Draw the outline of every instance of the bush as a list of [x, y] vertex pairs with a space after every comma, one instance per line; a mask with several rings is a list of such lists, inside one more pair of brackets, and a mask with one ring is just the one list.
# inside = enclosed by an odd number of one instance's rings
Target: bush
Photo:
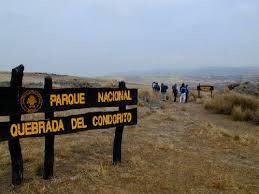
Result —
[[242, 110], [241, 106], [234, 106], [232, 112], [231, 111], [231, 115], [233, 119], [233, 120], [238, 121], [247, 121], [252, 120], [254, 119], [254, 115], [252, 111], [248, 109], [246, 110]]
[[259, 102], [257, 98], [252, 96], [245, 95], [233, 92], [224, 92], [226, 93], [216, 95], [214, 99], [209, 100], [205, 101], [204, 105], [206, 109], [211, 110], [216, 113], [221, 114], [231, 115], [234, 120], [241, 121], [247, 121], [256, 119], [258, 115]]
[[188, 102], [196, 102], [198, 98], [198, 94], [195, 92], [190, 92]]
[[161, 107], [161, 103], [160, 99], [161, 97], [160, 93], [156, 92], [155, 92], [144, 90], [145, 91], [140, 91], [139, 94], [139, 104], [142, 106], [159, 107]]

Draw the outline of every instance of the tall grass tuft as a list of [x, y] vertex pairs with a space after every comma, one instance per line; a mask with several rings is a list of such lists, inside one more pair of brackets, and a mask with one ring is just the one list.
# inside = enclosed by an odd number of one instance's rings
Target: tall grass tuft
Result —
[[162, 103], [161, 105], [161, 94], [158, 92], [156, 92], [144, 90], [145, 91], [140, 91], [139, 94], [139, 106], [149, 106], [153, 107], [153, 106], [157, 107], [161, 107]]
[[254, 114], [250, 109], [242, 110], [242, 107], [240, 106], [234, 106], [231, 113], [232, 119], [236, 121], [246, 121], [253, 120], [254, 118]]
[[205, 101], [204, 106], [206, 109], [211, 110], [216, 113], [221, 114], [231, 115], [232, 119], [238, 121], [248, 121], [258, 119], [259, 115], [258, 114], [259, 104], [259, 100], [255, 97], [237, 93], [233, 92], [226, 92], [221, 94], [217, 94], [214, 99], [212, 99]]

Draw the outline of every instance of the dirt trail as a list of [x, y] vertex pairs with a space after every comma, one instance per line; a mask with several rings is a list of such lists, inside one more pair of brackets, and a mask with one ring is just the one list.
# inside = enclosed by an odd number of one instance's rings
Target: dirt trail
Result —
[[[174, 187], [186, 190], [189, 186], [192, 191], [204, 190], [213, 191], [218, 189], [224, 191], [255, 192], [259, 192], [259, 148], [258, 144], [259, 136], [259, 127], [248, 123], [231, 121], [228, 116], [216, 115], [208, 112], [199, 104], [191, 104], [179, 105], [181, 104], [166, 105], [166, 110], [158, 110], [150, 116], [145, 118], [141, 124], [152, 134], [153, 142], [157, 143], [162, 142], [161, 145], [171, 148], [177, 156], [171, 160], [173, 169], [178, 173], [183, 173], [187, 177], [181, 177]], [[174, 160], [180, 160], [182, 166], [176, 169]], [[190, 175], [194, 177], [191, 181], [186, 181]], [[185, 180], [187, 185], [178, 182]], [[148, 127], [148, 123], [152, 123], [152, 128]], [[196, 180], [198, 184], [195, 186]]]

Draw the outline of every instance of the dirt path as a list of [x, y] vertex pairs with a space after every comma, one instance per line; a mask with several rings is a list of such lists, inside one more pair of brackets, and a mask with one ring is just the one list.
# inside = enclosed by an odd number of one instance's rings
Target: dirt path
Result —
[[[183, 105], [178, 104], [170, 105], [166, 105], [166, 110], [158, 110], [150, 116], [144, 119], [144, 125], [153, 138], [152, 142], [161, 142], [157, 146], [167, 147], [172, 149], [171, 155], [178, 155], [170, 159], [170, 163], [173, 163], [170, 167], [165, 165], [167, 169], [170, 168], [174, 169], [174, 173], [180, 173], [181, 177], [177, 175], [178, 179], [175, 183], [174, 187], [178, 191], [182, 189], [190, 191], [212, 191], [259, 192], [259, 148], [258, 143], [259, 127], [247, 123], [231, 121], [229, 117], [225, 116], [212, 114], [203, 109], [201, 105], [192, 103]], [[152, 127], [147, 127], [149, 122], [152, 123]], [[180, 167], [174, 165], [181, 163]], [[183, 180], [186, 184], [182, 183]]]

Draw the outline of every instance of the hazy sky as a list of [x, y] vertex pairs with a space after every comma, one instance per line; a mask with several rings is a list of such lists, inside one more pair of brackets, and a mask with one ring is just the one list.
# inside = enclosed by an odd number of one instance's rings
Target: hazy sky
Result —
[[0, 0], [0, 70], [8, 70], [15, 65], [24, 63], [27, 71], [39, 71], [72, 74], [89, 75], [105, 74], [113, 72], [153, 68], [159, 67], [164, 68], [191, 66], [225, 65], [232, 66], [259, 65], [259, 0], [15, 0]]

